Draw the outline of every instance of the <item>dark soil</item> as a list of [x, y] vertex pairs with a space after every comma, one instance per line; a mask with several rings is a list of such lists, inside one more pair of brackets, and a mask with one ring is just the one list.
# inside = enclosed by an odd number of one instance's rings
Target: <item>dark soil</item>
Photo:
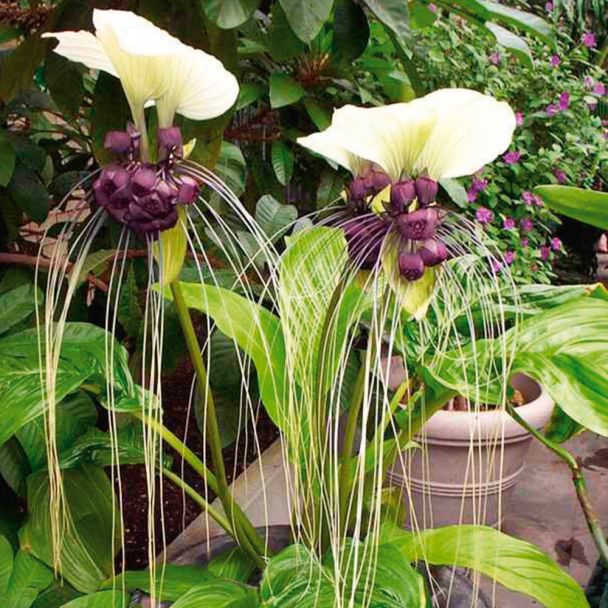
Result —
[[[121, 467], [121, 479], [125, 541], [124, 556], [127, 569], [138, 569], [148, 567], [148, 524], [147, 520], [148, 498], [145, 470], [143, 465], [127, 465]], [[186, 437], [186, 445], [199, 457], [203, 456], [203, 440], [192, 411], [188, 421], [188, 407], [193, 371], [189, 360], [185, 359], [171, 375], [163, 379], [163, 396], [164, 424], [180, 438]], [[201, 508], [169, 481], [163, 478], [162, 485], [162, 509], [164, 516], [164, 534], [161, 521], [160, 486], [157, 481], [155, 517], [156, 553], [162, 552], [163, 544], [167, 545], [181, 533], [201, 512]], [[262, 450], [266, 449], [279, 437], [279, 432], [267, 415], [264, 409], [260, 406], [255, 421], [251, 420], [241, 433], [238, 442], [224, 449], [224, 459], [229, 482], [259, 456], [252, 441], [254, 425]], [[179, 475], [210, 502], [216, 497], [211, 492], [207, 493], [202, 479], [167, 446], [167, 452], [174, 457], [172, 471]], [[119, 571], [123, 567], [121, 553], [116, 562]], [[210, 458], [207, 451], [207, 463], [210, 467]]]

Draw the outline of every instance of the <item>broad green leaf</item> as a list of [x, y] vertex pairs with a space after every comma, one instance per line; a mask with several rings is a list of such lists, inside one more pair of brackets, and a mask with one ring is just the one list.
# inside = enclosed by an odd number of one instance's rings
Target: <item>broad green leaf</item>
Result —
[[303, 101], [306, 110], [310, 118], [319, 130], [323, 130], [330, 126], [331, 122], [331, 114], [329, 110], [321, 105], [318, 101], [310, 97], [306, 97]]
[[513, 33], [507, 29], [495, 23], [489, 21], [485, 23], [485, 27], [495, 38], [498, 43], [510, 51], [526, 65], [531, 68], [533, 64], [531, 51], [525, 39]]
[[46, 84], [53, 99], [61, 111], [73, 115], [77, 114], [83, 100], [85, 93], [85, 89], [81, 71], [77, 65], [71, 61], [55, 53], [51, 53], [45, 58], [44, 71], [44, 79]]
[[272, 21], [265, 40], [272, 58], [276, 62], [282, 62], [296, 57], [305, 52], [306, 48], [306, 44], [295, 34], [290, 26], [286, 15], [279, 2], [275, 2], [272, 7], [271, 16]]
[[563, 443], [582, 431], [585, 429], [582, 426], [567, 415], [559, 406], [555, 406], [553, 410], [551, 418], [547, 426], [544, 431], [545, 436], [551, 441], [559, 443]]
[[[71, 447], [77, 439], [90, 427], [96, 424], [97, 418], [97, 410], [95, 404], [89, 395], [80, 391], [67, 397], [57, 406], [55, 422], [56, 426], [55, 433], [56, 443], [59, 454]], [[40, 416], [27, 424], [17, 431], [16, 436], [27, 456], [32, 472], [38, 471], [46, 467], [47, 442], [44, 418]]]
[[[158, 599], [165, 601], [174, 601], [185, 595], [189, 590], [205, 581], [212, 580], [214, 576], [209, 573], [207, 569], [200, 566], [167, 564], [163, 567], [157, 567], [157, 578], [155, 582], [155, 594]], [[104, 589], [111, 588], [119, 589], [124, 588], [132, 592], [139, 590], [149, 593], [151, 589], [150, 580], [150, 572], [146, 569], [136, 571], [127, 571], [115, 577], [105, 581], [100, 587]]]
[[52, 570], [23, 550], [19, 550], [15, 557], [7, 591], [2, 597], [4, 605], [11, 608], [30, 608], [39, 593], [51, 585], [53, 581], [53, 575]]
[[129, 606], [130, 596], [124, 593], [120, 589], [96, 592], [82, 597], [76, 598], [63, 605], [62, 608], [126, 608]]
[[6, 129], [0, 129], [0, 187], [5, 187], [9, 183], [12, 176], [15, 165], [16, 154], [7, 133]]
[[[222, 142], [219, 155], [215, 169], [216, 173], [232, 191], [238, 196], [244, 192], [247, 175], [247, 168], [245, 159], [241, 150], [235, 145], [228, 142]], [[215, 200], [212, 195], [211, 200]]]
[[34, 313], [37, 299], [39, 304], [43, 304], [44, 296], [42, 291], [31, 283], [27, 283], [5, 293], [0, 296], [0, 318], [2, 322], [0, 329], [0, 335], [7, 333], [13, 327], [26, 320]]
[[35, 221], [39, 223], [43, 222], [46, 218], [49, 210], [50, 198], [48, 193], [42, 181], [36, 172], [23, 166], [19, 163], [15, 168], [8, 186], [8, 191], [12, 201], [15, 205]]
[[87, 255], [82, 264], [80, 273], [78, 277], [78, 282], [84, 282], [89, 274], [93, 274], [98, 275], [104, 273], [115, 258], [116, 254], [116, 249], [100, 249]]
[[[42, 392], [37, 333], [35, 329], [29, 330], [0, 339], [0, 415], [4, 423], [0, 427], [0, 443], [4, 442], [24, 425], [42, 414], [48, 402]], [[106, 368], [106, 332], [100, 328], [88, 323], [66, 323], [57, 377], [55, 394], [57, 402], [77, 390], [85, 380], [105, 391], [108, 376]], [[128, 366], [128, 352], [116, 342], [113, 347], [114, 367], [110, 377], [120, 397], [129, 397], [136, 395]]]
[[266, 87], [260, 84], [245, 83], [241, 85], [237, 102], [236, 109], [239, 110], [253, 103], [265, 95], [267, 90]]
[[323, 26], [324, 22], [328, 20], [333, 4], [334, 0], [279, 0], [291, 28], [298, 37], [304, 42], [310, 42], [319, 32]]
[[400, 0], [363, 0], [363, 4], [376, 16], [378, 20], [392, 32], [396, 37], [403, 49], [407, 49], [411, 41], [411, 33], [409, 27], [409, 15], [408, 4]]
[[271, 242], [275, 242], [281, 238], [293, 225], [297, 218], [297, 208], [292, 205], [286, 205], [282, 204], [270, 195], [263, 195], [256, 204], [255, 219]]
[[222, 553], [210, 561], [207, 568], [210, 574], [218, 578], [233, 580], [238, 582], [247, 583], [255, 569], [255, 565], [243, 550], [239, 548], [235, 548]]
[[4, 536], [0, 536], [0, 596], [4, 596], [7, 591], [13, 568], [14, 559], [12, 547], [9, 541]]
[[462, 185], [457, 179], [444, 178], [438, 181], [450, 198], [455, 204], [462, 208], [466, 208], [468, 202], [466, 189]]
[[18, 94], [34, 87], [34, 74], [44, 58], [46, 50], [47, 42], [41, 39], [39, 34], [34, 34], [26, 37], [24, 41], [13, 50], [9, 52], [2, 62], [2, 68], [0, 72], [0, 97], [5, 103], [11, 100]]
[[430, 26], [438, 19], [437, 13], [430, 10], [427, 5], [421, 2], [414, 2], [410, 4], [410, 24], [413, 29], [421, 30]]
[[[103, 469], [91, 467], [63, 471], [63, 485], [66, 507], [69, 511], [70, 518], [65, 522], [60, 552], [62, 576], [76, 589], [85, 593], [91, 593], [97, 590], [100, 584], [112, 574], [114, 557], [120, 547], [120, 518], [115, 518], [116, 508], [112, 486]], [[28, 517], [19, 534], [21, 546], [33, 555], [49, 565], [53, 564], [51, 521], [49, 510], [50, 491], [47, 472], [39, 472], [28, 477]]]
[[547, 555], [532, 544], [509, 536], [492, 528], [480, 526], [460, 525], [422, 531], [416, 534], [394, 529], [388, 534], [391, 542], [405, 552], [411, 561], [421, 560], [434, 565], [447, 565], [473, 569], [495, 580], [509, 589], [529, 595], [548, 608], [585, 608], [589, 605], [579, 584]]
[[[284, 431], [288, 431], [284, 415], [284, 392], [287, 385], [285, 366], [286, 359], [284, 338], [279, 319], [269, 311], [249, 300], [224, 289], [205, 284], [181, 282], [180, 285], [187, 305], [206, 313], [213, 319], [220, 331], [235, 341], [253, 361], [257, 371], [261, 398], [269, 415], [275, 424]], [[165, 297], [172, 299], [169, 289], [164, 291]]]
[[269, 95], [271, 107], [275, 109], [296, 103], [304, 96], [304, 90], [301, 84], [285, 73], [275, 72], [270, 77], [269, 83], [270, 89]]
[[225, 29], [233, 29], [245, 23], [251, 16], [259, 4], [259, 0], [201, 0], [202, 7], [207, 17], [220, 28]]
[[488, 0], [478, 0], [489, 11], [489, 19], [501, 22], [522, 29], [552, 46], [554, 45], [554, 38], [552, 26], [548, 22], [534, 14], [517, 9]]
[[82, 595], [64, 580], [62, 581], [55, 580], [53, 584], [40, 594], [30, 608], [63, 608], [64, 604]]
[[534, 192], [541, 196], [548, 207], [558, 213], [604, 230], [608, 230], [608, 193], [571, 187], [554, 185], [548, 185], [535, 188]]
[[255, 588], [233, 581], [226, 579], [214, 579], [196, 586], [192, 588], [172, 605], [172, 608], [200, 608], [203, 606], [207, 606], [215, 608], [255, 608], [259, 606], [257, 592]]
[[31, 471], [27, 456], [23, 449], [15, 437], [11, 437], [10, 439], [0, 446], [0, 475], [12, 490], [17, 494], [21, 496], [25, 496], [26, 490], [26, 480]]
[[282, 140], [277, 140], [273, 142], [271, 150], [271, 158], [274, 171], [278, 181], [285, 186], [291, 179], [293, 173], [294, 161], [293, 153], [287, 145]]
[[358, 58], [365, 50], [369, 41], [370, 29], [364, 10], [352, 0], [336, 0], [333, 24], [333, 34], [331, 46], [332, 62], [346, 65]]

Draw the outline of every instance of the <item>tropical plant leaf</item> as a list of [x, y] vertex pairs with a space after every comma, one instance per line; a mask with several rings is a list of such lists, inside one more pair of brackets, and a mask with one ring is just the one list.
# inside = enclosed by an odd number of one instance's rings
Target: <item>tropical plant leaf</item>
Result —
[[556, 185], [546, 185], [535, 188], [534, 192], [541, 196], [548, 207], [558, 213], [604, 230], [608, 230], [608, 193]]
[[0, 187], [6, 187], [10, 181], [15, 166], [16, 154], [9, 137], [8, 132], [4, 129], [0, 129]]
[[26, 486], [26, 480], [31, 471], [27, 456], [20, 444], [13, 436], [0, 447], [0, 474], [9, 487], [17, 494], [21, 496], [25, 496]]
[[27, 320], [35, 311], [36, 301], [41, 305], [44, 299], [44, 295], [42, 291], [31, 283], [26, 283], [0, 295], [0, 319], [2, 319], [2, 327], [0, 327], [0, 335], [5, 334], [19, 324]]
[[461, 208], [465, 208], [468, 202], [466, 189], [462, 185], [457, 179], [443, 178], [438, 181], [452, 201]]
[[304, 89], [299, 83], [290, 76], [284, 73], [276, 72], [270, 76], [269, 84], [270, 88], [269, 92], [271, 107], [278, 108], [293, 104], [300, 100], [304, 94]]
[[36, 222], [41, 223], [46, 219], [48, 213], [50, 202], [50, 197], [39, 175], [34, 171], [18, 164], [13, 171], [11, 179], [8, 185], [8, 189], [12, 202], [20, 209]]
[[8, 585], [7, 591], [2, 597], [3, 601], [7, 607], [14, 608], [30, 608], [39, 593], [51, 585], [54, 579], [52, 570], [23, 550], [19, 550], [15, 556], [10, 579]]
[[196, 586], [192, 588], [172, 605], [172, 608], [199, 608], [202, 606], [213, 606], [213, 608], [256, 608], [259, 604], [257, 593], [255, 588], [233, 581], [226, 579], [214, 579]]
[[0, 97], [5, 103], [13, 99], [20, 93], [33, 88], [33, 78], [36, 71], [45, 56], [46, 46], [46, 41], [42, 40], [39, 34], [35, 34], [26, 37], [24, 41], [10, 52], [7, 57], [3, 58], [0, 74]]
[[60, 581], [55, 580], [53, 584], [40, 594], [36, 599], [31, 608], [62, 608], [68, 602], [78, 597], [82, 597], [82, 594], [76, 590], [64, 580]]
[[270, 195], [264, 195], [258, 201], [256, 205], [255, 218], [258, 223], [271, 242], [276, 242], [292, 227], [297, 218], [298, 211], [295, 206], [282, 204]]
[[112, 590], [96, 592], [85, 596], [76, 598], [63, 605], [62, 608], [127, 608], [130, 601], [130, 596], [120, 590]]
[[517, 9], [488, 0], [478, 0], [488, 11], [490, 19], [504, 23], [522, 29], [552, 46], [555, 44], [552, 26], [548, 22], [534, 14]]
[[331, 46], [332, 58], [333, 63], [346, 65], [358, 58], [365, 50], [369, 41], [370, 31], [368, 22], [364, 10], [352, 0], [336, 0], [333, 24], [333, 34]]
[[[76, 589], [84, 593], [94, 593], [101, 583], [112, 574], [114, 557], [120, 547], [120, 534], [119, 521], [114, 517], [117, 507], [114, 500], [112, 485], [102, 469], [84, 466], [78, 469], [66, 470], [63, 474], [63, 486], [66, 506], [71, 518], [66, 520], [61, 545], [61, 574]], [[19, 534], [21, 546], [48, 565], [53, 565], [51, 522], [49, 510], [50, 491], [47, 472], [38, 472], [28, 477], [28, 517]]]
[[202, 7], [207, 17], [220, 28], [225, 29], [232, 29], [238, 27], [247, 21], [251, 16], [259, 4], [259, 0], [201, 0]]
[[467, 525], [458, 525], [412, 533], [394, 528], [384, 528], [382, 540], [394, 544], [412, 561], [421, 560], [434, 565], [447, 565], [473, 569], [495, 580], [509, 589], [529, 595], [548, 608], [586, 608], [588, 605], [581, 586], [548, 556], [535, 546], [488, 527]]
[[[37, 333], [34, 328], [0, 339], [0, 413], [3, 423], [0, 429], [0, 445], [24, 425], [41, 415], [48, 402], [42, 392]], [[66, 323], [58, 369], [55, 396], [58, 402], [78, 389], [83, 382], [87, 381], [105, 391], [107, 378], [105, 349], [107, 333], [94, 325], [83, 323]], [[111, 378], [120, 398], [136, 395], [128, 366], [128, 352], [116, 342], [113, 347], [114, 357], [114, 367], [111, 371]]]
[[[214, 578], [207, 569], [199, 566], [167, 564], [157, 570], [155, 597], [163, 601], [176, 601], [194, 587], [204, 582]], [[106, 581], [100, 587], [104, 589], [111, 588], [119, 589], [124, 588], [132, 592], [140, 590], [150, 594], [150, 570], [139, 570], [137, 571], [127, 571]]]
[[399, 0], [364, 0], [364, 4], [378, 19], [382, 23], [396, 36], [398, 41], [403, 49], [407, 49], [411, 41], [411, 32], [409, 28], [409, 15], [408, 4]]
[[513, 33], [507, 29], [495, 23], [489, 21], [485, 23], [485, 27], [494, 37], [499, 44], [509, 50], [525, 64], [530, 68], [533, 64], [532, 53], [525, 39]]
[[547, 426], [544, 431], [546, 438], [553, 442], [562, 443], [568, 440], [585, 429], [584, 427], [568, 416], [559, 406], [555, 406], [553, 410], [551, 418]]
[[328, 19], [333, 5], [334, 0], [279, 0], [292, 30], [303, 42], [310, 42], [318, 34], [326, 20]]
[[239, 548], [235, 548], [224, 552], [211, 560], [207, 567], [209, 573], [218, 578], [233, 580], [239, 582], [245, 583], [249, 580], [255, 569], [255, 565], [243, 550]]
[[12, 574], [14, 560], [13, 551], [11, 544], [4, 536], [0, 536], [0, 593], [3, 597], [7, 591], [11, 577], [11, 572]]
[[293, 153], [285, 143], [281, 140], [277, 140], [272, 143], [271, 154], [272, 164], [276, 177], [280, 184], [285, 185], [290, 181], [293, 173], [294, 161]]

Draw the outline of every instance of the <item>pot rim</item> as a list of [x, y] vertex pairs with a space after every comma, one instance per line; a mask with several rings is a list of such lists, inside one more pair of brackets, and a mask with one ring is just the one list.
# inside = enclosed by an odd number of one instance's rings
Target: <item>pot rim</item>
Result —
[[[502, 441], [515, 440], [529, 436], [529, 432], [522, 427], [503, 410], [495, 410], [470, 412], [439, 410], [426, 423], [421, 434], [417, 437], [427, 442], [434, 439], [447, 441], [454, 440], [470, 442], [472, 439]], [[523, 374], [515, 374], [511, 379], [511, 384], [523, 393], [533, 398], [524, 405], [517, 407], [518, 414], [534, 427], [540, 430], [549, 420], [553, 410], [554, 402], [544, 387], [532, 378]]]

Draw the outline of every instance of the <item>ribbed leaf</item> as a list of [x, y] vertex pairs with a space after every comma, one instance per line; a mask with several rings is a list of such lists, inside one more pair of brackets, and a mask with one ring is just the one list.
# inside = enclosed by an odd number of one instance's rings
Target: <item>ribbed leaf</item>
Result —
[[333, 4], [333, 0], [279, 0], [280, 4], [284, 11], [290, 26], [296, 35], [304, 42], [310, 42], [319, 32], [324, 23], [329, 17]]
[[531, 50], [525, 40], [521, 37], [515, 34], [503, 27], [495, 23], [487, 21], [485, 24], [486, 29], [492, 33], [498, 43], [510, 51], [524, 63], [529, 67], [532, 67], [533, 63]]
[[2, 321], [0, 328], [0, 335], [7, 333], [12, 328], [29, 318], [35, 310], [36, 298], [39, 304], [43, 304], [44, 296], [42, 291], [31, 283], [27, 283], [5, 293], [0, 296], [0, 318]]
[[259, 0], [202, 0], [201, 4], [206, 15], [209, 19], [219, 27], [223, 29], [233, 29], [245, 23], [251, 16], [259, 4]]
[[580, 585], [548, 556], [535, 546], [522, 540], [516, 539], [489, 527], [462, 525], [426, 530], [416, 533], [410, 533], [395, 528], [385, 532], [385, 538], [405, 553], [411, 561], [420, 560], [436, 565], [446, 565], [473, 569], [495, 580], [509, 589], [531, 596], [548, 608], [586, 608], [588, 604]]
[[268, 238], [273, 242], [275, 242], [280, 239], [296, 220], [298, 212], [296, 207], [292, 205], [283, 205], [270, 195], [264, 195], [258, 201], [256, 205], [255, 218], [258, 223]]
[[563, 186], [548, 185], [536, 187], [535, 192], [541, 196], [548, 207], [558, 213], [604, 230], [608, 230], [608, 193]]
[[15, 557], [7, 592], [2, 596], [3, 604], [8, 608], [30, 608], [39, 593], [48, 587], [53, 581], [53, 575], [52, 570], [23, 550], [19, 550]]
[[534, 14], [530, 13], [488, 0], [478, 0], [489, 12], [490, 19], [504, 23], [521, 29], [546, 42], [550, 45], [554, 45], [554, 38], [552, 26], [548, 22]]
[[117, 589], [113, 590], [98, 592], [74, 599], [63, 605], [62, 608], [127, 608], [130, 600], [130, 596]]
[[[63, 482], [66, 504], [70, 514], [70, 520], [66, 521], [61, 547], [61, 573], [69, 583], [81, 592], [91, 593], [97, 590], [101, 582], [107, 579], [113, 570], [113, 559], [120, 546], [119, 520], [114, 517], [116, 507], [111, 483], [102, 469], [90, 467], [64, 471]], [[19, 534], [21, 545], [46, 564], [53, 565], [51, 526], [49, 504], [50, 496], [47, 472], [38, 472], [28, 478], [28, 517]]]
[[172, 605], [172, 608], [199, 608], [203, 606], [207, 606], [215, 608], [256, 608], [259, 604], [257, 593], [256, 589], [243, 584], [225, 579], [217, 579], [203, 583], [192, 588], [188, 592]]
[[3, 596], [7, 591], [13, 568], [14, 557], [12, 548], [10, 543], [4, 536], [0, 536], [0, 596]]
[[278, 108], [296, 103], [304, 96], [304, 88], [295, 80], [290, 76], [286, 74], [277, 72], [271, 75], [269, 80], [270, 88], [270, 102], [272, 108]]
[[282, 185], [286, 185], [291, 179], [293, 171], [294, 161], [293, 153], [285, 143], [279, 140], [273, 142], [271, 152], [272, 165], [277, 179]]

